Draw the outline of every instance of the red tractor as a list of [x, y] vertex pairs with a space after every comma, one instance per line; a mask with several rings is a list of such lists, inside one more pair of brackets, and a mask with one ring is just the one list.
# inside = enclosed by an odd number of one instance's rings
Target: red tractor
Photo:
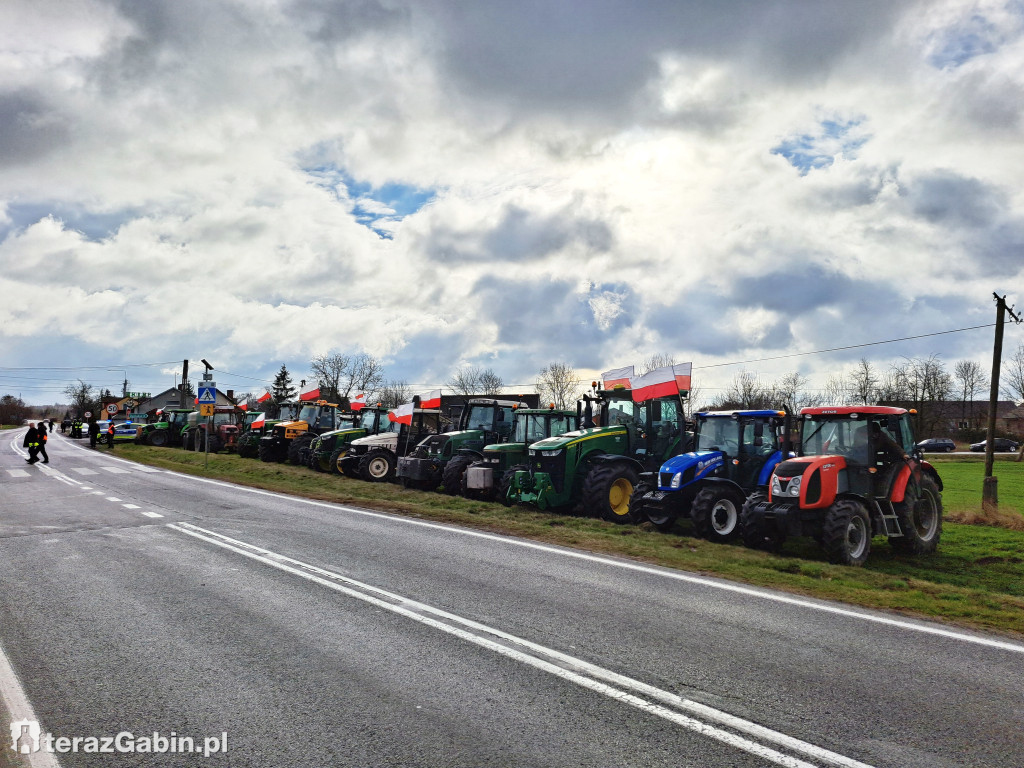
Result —
[[[222, 450], [235, 452], [239, 435], [238, 421], [244, 416], [244, 412], [232, 406], [216, 406], [212, 419], [213, 429], [210, 436], [209, 453], [216, 453]], [[200, 416], [198, 410], [188, 414], [187, 423], [182, 432], [182, 444], [185, 449], [202, 452], [206, 450], [207, 417]]]
[[933, 466], [924, 460], [916, 447], [910, 416], [917, 412], [882, 406], [806, 407], [800, 412], [798, 454], [777, 465], [770, 479], [767, 494], [761, 491], [750, 496], [742, 509], [740, 524], [744, 543], [755, 548], [777, 550], [788, 537], [811, 536], [821, 544], [832, 563], [860, 566], [868, 559], [873, 535], [885, 535], [895, 550], [913, 555], [935, 552], [942, 529], [941, 479]]

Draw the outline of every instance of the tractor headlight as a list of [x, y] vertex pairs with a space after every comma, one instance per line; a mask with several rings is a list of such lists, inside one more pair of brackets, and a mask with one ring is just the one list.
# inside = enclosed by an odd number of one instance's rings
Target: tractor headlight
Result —
[[802, 483], [802, 476], [796, 476], [790, 480], [787, 490], [787, 495], [795, 497], [799, 497]]
[[682, 483], [682, 472], [676, 472], [673, 476], [670, 482], [670, 488], [674, 490], [679, 488]]

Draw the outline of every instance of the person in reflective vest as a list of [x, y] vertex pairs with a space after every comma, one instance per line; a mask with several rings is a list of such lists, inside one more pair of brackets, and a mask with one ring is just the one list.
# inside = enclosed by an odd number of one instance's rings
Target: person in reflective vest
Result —
[[35, 423], [31, 423], [27, 431], [23, 443], [23, 447], [27, 448], [29, 453], [29, 458], [25, 460], [30, 464], [34, 464], [38, 461], [39, 443], [39, 434]]
[[41, 422], [38, 428], [38, 453], [42, 455], [43, 459], [43, 463], [50, 463], [46, 451], [46, 443], [48, 439], [47, 430], [45, 423]]
[[115, 426], [112, 420], [108, 426], [107, 430], [108, 442], [108, 446], [112, 449], [114, 445]]

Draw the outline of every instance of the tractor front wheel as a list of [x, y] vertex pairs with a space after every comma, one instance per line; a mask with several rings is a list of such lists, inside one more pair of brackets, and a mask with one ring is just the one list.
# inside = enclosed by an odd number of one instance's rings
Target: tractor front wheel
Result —
[[774, 523], [769, 523], [753, 514], [753, 507], [767, 500], [767, 495], [763, 492], [755, 492], [748, 497], [742, 508], [739, 518], [739, 529], [744, 545], [749, 548], [777, 552], [781, 549], [785, 539], [785, 534], [779, 530]]
[[941, 496], [937, 486], [933, 479], [925, 475], [921, 480], [919, 493], [908, 493], [903, 503], [894, 505], [903, 536], [889, 538], [890, 544], [897, 552], [916, 555], [936, 552], [942, 529], [942, 505]]
[[529, 468], [525, 465], [515, 465], [503, 473], [499, 481], [496, 494], [496, 500], [501, 502], [505, 506], [509, 507], [512, 506], [512, 502], [508, 497], [510, 489], [515, 477], [516, 472], [521, 471], [525, 471]]
[[744, 501], [734, 489], [709, 487], [698, 492], [691, 507], [691, 518], [695, 533], [705, 539], [719, 543], [728, 543], [740, 534], [739, 517]]
[[635, 523], [639, 521], [630, 513], [630, 500], [638, 480], [638, 474], [634, 468], [623, 462], [613, 463], [597, 463], [592, 466], [583, 483], [582, 498], [584, 509], [589, 514], [598, 516], [606, 520], [618, 523]]
[[168, 441], [168, 434], [166, 430], [155, 430], [148, 435], [148, 443], [153, 446], [160, 447], [167, 445]]
[[393, 455], [382, 449], [373, 449], [360, 459], [358, 467], [359, 475], [363, 480], [370, 482], [383, 482], [393, 480], [396, 470], [396, 465]]
[[822, 531], [822, 544], [831, 563], [860, 567], [866, 561], [870, 552], [872, 533], [870, 517], [863, 504], [851, 499], [839, 499], [833, 503], [826, 513]]
[[650, 504], [644, 501], [644, 496], [652, 491], [657, 490], [656, 484], [651, 482], [640, 482], [637, 486], [630, 501], [630, 511], [639, 523], [646, 519], [657, 531], [664, 533], [671, 532], [675, 527], [677, 515], [669, 503], [664, 500], [659, 504]]
[[214, 434], [210, 436], [209, 443], [209, 452], [215, 454], [224, 449], [224, 442], [219, 435]]
[[290, 463], [298, 465], [303, 463], [301, 453], [302, 449], [307, 449], [311, 446], [314, 436], [308, 433], [305, 433], [293, 439], [289, 445], [287, 451], [287, 459]]

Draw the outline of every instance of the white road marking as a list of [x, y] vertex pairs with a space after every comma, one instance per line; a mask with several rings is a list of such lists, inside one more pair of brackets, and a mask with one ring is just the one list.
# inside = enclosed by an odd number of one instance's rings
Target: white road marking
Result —
[[8, 469], [7, 472], [10, 476], [15, 477], [29, 477], [30, 473], [26, 470], [20, 469]]
[[81, 486], [81, 490], [92, 490], [92, 487], [90, 486]]
[[99, 468], [111, 473], [120, 474], [126, 474], [130, 473], [130, 470], [124, 469], [119, 467], [107, 466], [100, 466]]
[[[31, 705], [19, 680], [2, 647], [0, 647], [0, 698], [11, 715], [13, 721], [21, 720], [40, 721]], [[51, 753], [44, 751], [30, 753], [21, 757], [33, 768], [60, 768], [58, 761]], [[10, 743], [4, 736], [0, 741], [0, 749], [8, 750]]]
[[[434, 628], [523, 663], [682, 726], [690, 730], [787, 768], [815, 768], [812, 764], [662, 706], [607, 684], [611, 682], [671, 705], [818, 760], [846, 768], [872, 768], [864, 763], [699, 703], [686, 700], [676, 695], [508, 633], [338, 574], [188, 523], [167, 525], [167, 527], [229, 550]], [[489, 639], [485, 634], [533, 652], [529, 653]], [[569, 669], [533, 654], [539, 654], [573, 668]]]
[[162, 518], [165, 517], [161, 514], [149, 511], [143, 511], [141, 514], [148, 517], [155, 518]]
[[102, 495], [106, 492], [104, 491], [92, 491], [92, 494], [95, 495]]
[[95, 475], [100, 474], [92, 469], [81, 467], [74, 467], [70, 470], [81, 475]]
[[128, 509], [140, 509], [140, 506], [133, 504], [128, 503], [121, 505], [125, 508]]
[[106, 500], [113, 502], [120, 502], [121, 500], [120, 498], [111, 496], [112, 497], [106, 497]]

